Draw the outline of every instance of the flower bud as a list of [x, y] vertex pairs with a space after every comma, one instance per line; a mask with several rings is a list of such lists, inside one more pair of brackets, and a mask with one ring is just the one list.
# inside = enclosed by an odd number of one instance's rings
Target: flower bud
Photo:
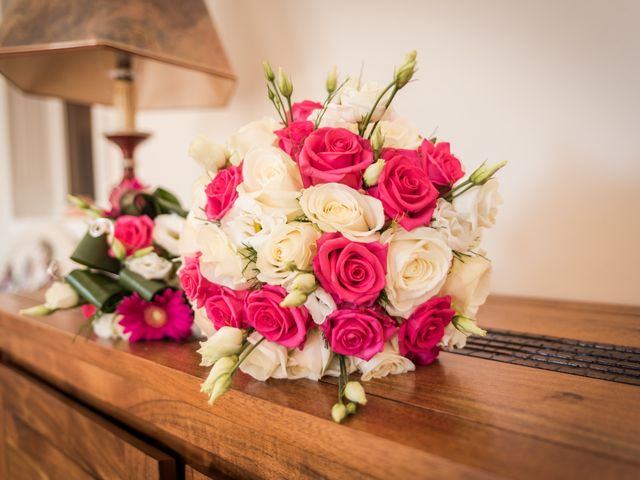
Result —
[[487, 335], [487, 331], [477, 326], [477, 322], [470, 318], [461, 315], [457, 315], [453, 318], [452, 322], [455, 328], [462, 333], [468, 336], [474, 335], [483, 336]]
[[285, 76], [284, 70], [280, 67], [278, 71], [278, 87], [282, 95], [287, 98], [291, 96], [293, 91], [293, 87], [290, 79]]
[[337, 403], [332, 406], [331, 413], [332, 418], [336, 423], [340, 423], [348, 416], [347, 408], [343, 403]]
[[303, 305], [306, 301], [308, 295], [300, 290], [293, 290], [284, 298], [280, 304], [280, 306], [284, 308], [289, 307], [297, 307]]
[[345, 387], [344, 393], [345, 397], [351, 401], [362, 405], [366, 405], [367, 401], [364, 389], [360, 383], [356, 381], [348, 381]]
[[416, 64], [415, 61], [409, 61], [402, 66], [395, 74], [394, 80], [396, 84], [396, 88], [399, 89], [403, 88], [411, 79], [415, 72], [415, 68]]
[[275, 94], [269, 85], [267, 85], [268, 95], [268, 99], [273, 102], [275, 98]]
[[122, 243], [117, 238], [113, 237], [111, 240], [111, 252], [114, 258], [123, 261], [126, 257], [126, 251]]
[[332, 69], [330, 71], [327, 78], [326, 83], [326, 89], [329, 94], [331, 94], [336, 90], [337, 86], [337, 69], [335, 65], [334, 65]]
[[228, 391], [231, 385], [232, 379], [231, 375], [229, 373], [225, 373], [220, 376], [216, 381], [213, 388], [208, 404], [213, 404], [218, 398]]
[[384, 142], [384, 137], [381, 131], [380, 127], [376, 127], [376, 128], [372, 134], [371, 141], [371, 145], [374, 151], [378, 152], [382, 149]]
[[25, 309], [21, 309], [19, 312], [20, 315], [37, 316], [45, 316], [54, 312], [50, 309], [43, 305], [39, 305]]
[[357, 409], [357, 404], [353, 402], [350, 402], [346, 405], [347, 413], [351, 415], [356, 413]]
[[470, 182], [476, 185], [482, 185], [486, 183], [495, 173], [506, 165], [508, 161], [503, 161], [488, 167], [484, 161], [469, 177]]
[[267, 80], [271, 82], [275, 80], [275, 76], [272, 69], [270, 65], [267, 61], [263, 61], [263, 67], [265, 76]]
[[67, 195], [67, 200], [74, 206], [81, 209], [86, 209], [90, 208], [90, 204], [86, 201], [80, 197], [72, 195], [68, 194], [70, 195]]
[[405, 59], [405, 63], [414, 62], [416, 61], [417, 55], [417, 54], [416, 50], [412, 50], [406, 55]]
[[63, 282], [54, 282], [47, 290], [45, 293], [45, 301], [44, 306], [51, 311], [59, 309], [65, 309], [75, 307], [79, 302], [79, 297], [75, 289], [68, 284]]
[[371, 187], [377, 184], [380, 175], [385, 165], [385, 160], [379, 158], [377, 161], [368, 167], [365, 171], [363, 175], [364, 182], [367, 187]]
[[227, 356], [233, 355], [239, 352], [243, 343], [244, 333], [241, 329], [225, 326], [218, 330], [208, 339], [204, 342], [200, 343], [201, 347], [198, 351], [202, 358], [200, 366], [211, 366], [220, 359]]
[[316, 287], [316, 280], [315, 276], [311, 273], [301, 273], [296, 276], [291, 285], [292, 289], [308, 294], [314, 291]]
[[238, 360], [238, 356], [234, 355], [232, 356], [222, 357], [215, 363], [208, 376], [201, 386], [201, 392], [209, 394], [211, 396], [213, 393], [215, 385], [221, 376], [229, 374], [236, 364]]
[[149, 246], [138, 250], [134, 252], [131, 256], [134, 258], [138, 258], [143, 257], [153, 252], [154, 251], [154, 247], [153, 246]]

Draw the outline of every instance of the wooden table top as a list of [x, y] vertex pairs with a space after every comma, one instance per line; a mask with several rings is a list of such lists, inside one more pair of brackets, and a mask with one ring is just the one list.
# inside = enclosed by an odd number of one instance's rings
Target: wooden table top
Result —
[[[239, 372], [231, 391], [210, 407], [198, 388], [208, 371], [198, 366], [197, 343], [156, 342], [133, 344], [74, 337], [83, 321], [78, 311], [60, 312], [48, 317], [28, 318], [17, 316], [16, 311], [36, 303], [32, 298], [0, 294], [0, 348], [5, 358], [141, 433], [158, 439], [204, 473], [216, 471], [239, 477], [298, 478], [561, 478], [637, 478], [640, 474], [640, 387], [447, 353], [432, 366], [418, 368], [416, 372], [368, 382], [365, 387], [369, 398], [367, 406], [343, 425], [334, 424], [328, 416], [336, 395], [334, 378], [318, 382], [272, 380], [260, 383]], [[640, 347], [640, 308], [492, 297], [481, 313], [482, 326]]]

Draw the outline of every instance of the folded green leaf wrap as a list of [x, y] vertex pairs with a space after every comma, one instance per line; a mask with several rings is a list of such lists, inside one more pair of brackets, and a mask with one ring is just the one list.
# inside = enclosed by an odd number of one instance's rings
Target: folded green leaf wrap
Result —
[[66, 280], [77, 292], [82, 298], [93, 305], [99, 310], [105, 313], [110, 313], [114, 312], [118, 303], [126, 293], [124, 288], [120, 286], [117, 280], [104, 274], [82, 269], [77, 269], [67, 275]]
[[187, 211], [183, 209], [178, 199], [170, 192], [162, 188], [157, 188], [152, 194], [133, 190], [127, 192], [121, 197], [120, 206], [122, 214], [138, 216], [146, 215], [153, 219], [157, 216], [162, 214], [175, 213], [186, 218]]
[[121, 267], [119, 261], [109, 255], [109, 246], [107, 240], [106, 233], [98, 237], [92, 237], [88, 232], [80, 242], [71, 256], [72, 260], [80, 264], [90, 268], [102, 270], [113, 273], [118, 273]]
[[151, 301], [156, 294], [169, 287], [166, 283], [154, 280], [149, 280], [125, 268], [120, 272], [119, 283], [122, 287], [130, 291], [137, 292], [141, 297], [147, 301]]

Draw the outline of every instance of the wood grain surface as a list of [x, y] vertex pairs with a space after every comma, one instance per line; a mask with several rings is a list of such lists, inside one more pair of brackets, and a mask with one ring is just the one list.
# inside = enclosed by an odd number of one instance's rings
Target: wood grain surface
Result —
[[[195, 341], [182, 344], [163, 342], [133, 344], [73, 337], [82, 321], [78, 312], [60, 312], [52, 316], [37, 319], [17, 317], [15, 311], [35, 303], [28, 298], [0, 295], [0, 348], [14, 362], [63, 390], [174, 450], [183, 460], [211, 477], [297, 478], [636, 478], [640, 467], [640, 389], [632, 386], [444, 353], [436, 364], [409, 374], [366, 383], [370, 403], [344, 425], [335, 425], [327, 415], [337, 392], [332, 381], [256, 381], [242, 374], [237, 375], [232, 391], [210, 407], [198, 389], [207, 372], [199, 366]], [[483, 313], [487, 323], [502, 324], [513, 311], [514, 299], [496, 300], [488, 305], [501, 320]], [[551, 307], [533, 302], [519, 314], [543, 319], [535, 310]], [[607, 314], [638, 319], [633, 310]], [[625, 334], [634, 330], [633, 321], [621, 320]], [[584, 314], [584, 309], [567, 309], [567, 318]], [[562, 319], [561, 306], [551, 309]]]

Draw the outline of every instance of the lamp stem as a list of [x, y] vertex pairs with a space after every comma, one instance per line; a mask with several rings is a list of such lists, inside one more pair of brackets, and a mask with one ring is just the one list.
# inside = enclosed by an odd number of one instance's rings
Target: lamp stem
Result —
[[132, 132], [136, 130], [135, 115], [136, 117], [136, 96], [134, 79], [131, 64], [131, 57], [127, 54], [122, 53], [118, 55], [117, 69], [114, 72], [114, 104], [117, 114], [117, 127], [119, 131], [126, 132]]

